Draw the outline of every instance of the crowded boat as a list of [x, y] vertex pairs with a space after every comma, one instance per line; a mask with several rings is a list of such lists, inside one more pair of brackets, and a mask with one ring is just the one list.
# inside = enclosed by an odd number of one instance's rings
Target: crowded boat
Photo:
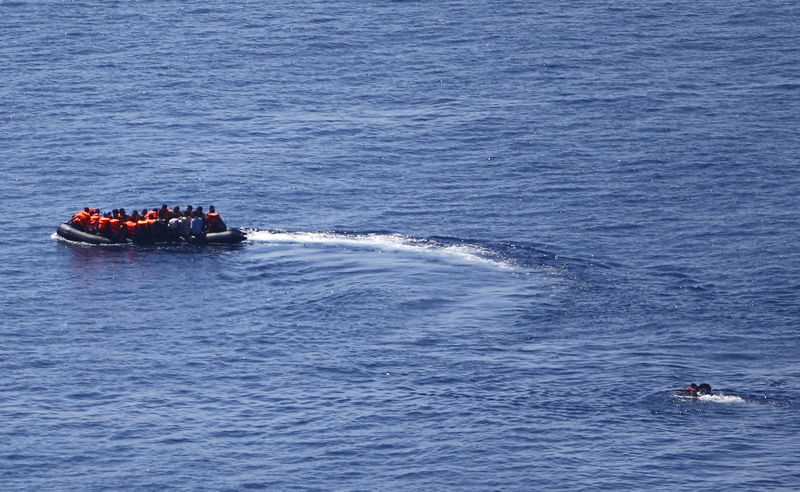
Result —
[[205, 212], [202, 207], [187, 206], [182, 211], [180, 206], [169, 207], [164, 203], [160, 208], [133, 210], [130, 214], [123, 208], [102, 212], [98, 209], [87, 207], [75, 213], [69, 221], [61, 225], [57, 231], [59, 235], [68, 239], [94, 243], [123, 243], [127, 242], [146, 243], [169, 242], [239, 242], [247, 238], [239, 229], [231, 229], [227, 227], [213, 205]]

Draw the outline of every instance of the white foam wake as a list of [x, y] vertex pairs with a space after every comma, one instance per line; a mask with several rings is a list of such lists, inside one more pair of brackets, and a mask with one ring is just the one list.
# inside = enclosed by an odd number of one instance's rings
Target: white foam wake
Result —
[[747, 401], [740, 397], [731, 395], [717, 394], [712, 395], [703, 395], [696, 397], [685, 395], [676, 395], [677, 398], [692, 401], [700, 401], [716, 403], [744, 403]]
[[703, 401], [707, 401], [719, 403], [743, 403], [746, 401], [742, 398], [737, 396], [720, 394], [714, 395], [704, 395], [697, 397]]
[[286, 244], [309, 245], [324, 247], [404, 253], [433, 256], [462, 262], [487, 264], [498, 268], [509, 269], [514, 268], [509, 262], [498, 259], [496, 254], [491, 251], [476, 245], [462, 244], [451, 244], [425, 239], [414, 238], [398, 234], [382, 234], [378, 233], [362, 234], [351, 234], [331, 232], [288, 232], [282, 231], [248, 230], [247, 235], [250, 241], [263, 242], [277, 244]]

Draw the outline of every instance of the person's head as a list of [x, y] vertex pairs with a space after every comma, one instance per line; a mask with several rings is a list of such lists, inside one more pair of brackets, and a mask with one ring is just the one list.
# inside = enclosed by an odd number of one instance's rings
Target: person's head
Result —
[[693, 389], [697, 389], [698, 387], [699, 386], [695, 383], [692, 383], [690, 387]]
[[119, 216], [121, 217], [125, 217], [127, 216], [126, 212], [124, 208], [120, 208], [119, 211]]
[[111, 213], [109, 212], [105, 212], [103, 216], [107, 218], [111, 218]]
[[88, 213], [89, 211], [90, 213], [90, 208], [88, 207], [86, 207], [85, 206], [84, 211]]
[[136, 210], [135, 209], [132, 213], [131, 218], [133, 220], [137, 220], [139, 217], [138, 211]]
[[166, 211], [167, 209], [168, 211], [168, 205], [166, 204], [162, 204], [161, 209]]
[[175, 206], [173, 209], [173, 213], [180, 213], [180, 206]]
[[142, 217], [143, 216], [147, 215], [147, 209], [145, 208], [143, 208], [141, 212]]
[[212, 204], [209, 208], [209, 213], [213, 213], [215, 212], [215, 208]]
[[186, 208], [187, 211], [190, 212], [193, 210], [193, 206], [191, 205], [187, 205]]
[[201, 206], [200, 205], [197, 209], [197, 213], [201, 216], [203, 215], [203, 207]]
[[117, 217], [119, 213], [119, 210], [117, 209], [113, 209], [112, 211], [112, 215], [113, 217]]

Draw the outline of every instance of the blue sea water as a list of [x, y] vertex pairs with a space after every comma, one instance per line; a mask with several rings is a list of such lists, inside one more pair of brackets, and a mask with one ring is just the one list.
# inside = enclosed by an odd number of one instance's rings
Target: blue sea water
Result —
[[[0, 1], [0, 226], [0, 337], [0, 487], [4, 490], [796, 490], [800, 485], [800, 295], [798, 237], [800, 201], [800, 4], [790, 1], [691, 3], [656, 1], [566, 3], [423, 1], [7, 1]], [[55, 227], [79, 208], [153, 207], [215, 204], [228, 224], [249, 229], [249, 241], [229, 247], [90, 247], [55, 239]], [[668, 390], [708, 381], [718, 395], [691, 400]]]

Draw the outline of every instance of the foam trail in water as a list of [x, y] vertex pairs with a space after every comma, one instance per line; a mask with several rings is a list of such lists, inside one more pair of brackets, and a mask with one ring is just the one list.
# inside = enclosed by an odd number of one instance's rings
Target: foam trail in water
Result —
[[738, 396], [719, 394], [713, 395], [703, 395], [695, 397], [684, 395], [676, 395], [677, 398], [684, 400], [694, 401], [697, 400], [706, 402], [721, 403], [745, 403], [746, 400]]
[[496, 254], [489, 250], [475, 245], [461, 244], [451, 244], [425, 239], [414, 238], [398, 234], [381, 234], [377, 233], [363, 234], [352, 234], [332, 232], [297, 232], [254, 230], [247, 230], [248, 240], [252, 241], [282, 244], [292, 244], [372, 250], [430, 255], [452, 259], [457, 261], [481, 263], [504, 269], [514, 268], [509, 262], [498, 259]]
[[703, 401], [709, 401], [719, 403], [742, 403], [746, 401], [742, 398], [737, 396], [729, 395], [718, 394], [716, 395], [704, 395], [697, 397]]

